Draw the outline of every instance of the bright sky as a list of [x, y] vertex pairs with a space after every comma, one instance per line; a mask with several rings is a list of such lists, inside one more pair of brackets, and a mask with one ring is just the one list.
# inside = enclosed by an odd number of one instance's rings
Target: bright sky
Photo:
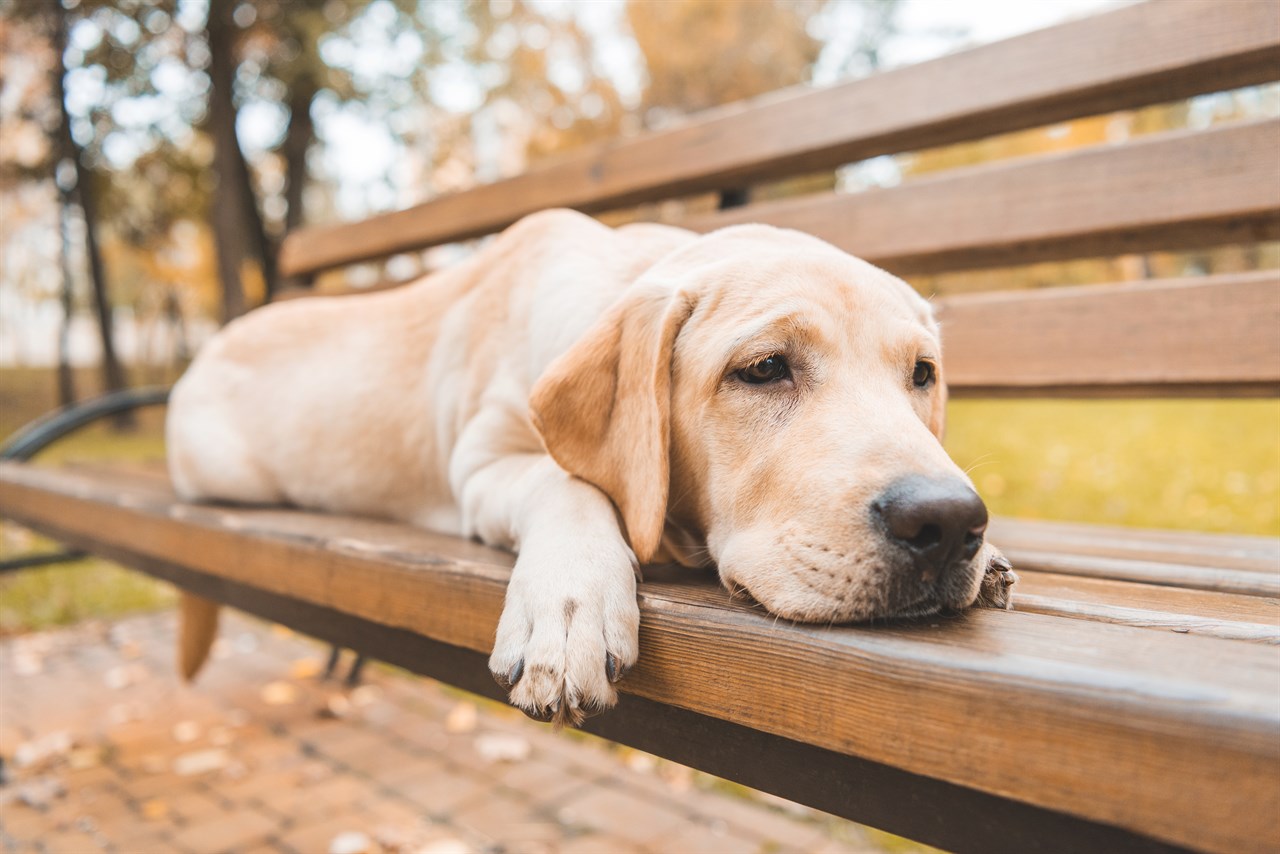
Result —
[[1072, 19], [1108, 11], [1132, 4], [1136, 0], [907, 0], [900, 20], [904, 30], [915, 35], [909, 38], [904, 50], [891, 58], [895, 65], [921, 61], [941, 53], [937, 40], [925, 35], [931, 30], [958, 30], [967, 32], [966, 44], [980, 44], [995, 41]]

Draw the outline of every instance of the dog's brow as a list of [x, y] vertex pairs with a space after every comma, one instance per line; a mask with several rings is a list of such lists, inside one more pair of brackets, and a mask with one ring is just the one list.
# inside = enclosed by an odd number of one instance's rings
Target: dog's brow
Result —
[[785, 335], [792, 335], [797, 329], [812, 326], [807, 316], [803, 312], [795, 311], [787, 311], [773, 314], [755, 321], [748, 327], [735, 336], [732, 343], [732, 347], [735, 352], [746, 345], [764, 336], [768, 333], [781, 331]]

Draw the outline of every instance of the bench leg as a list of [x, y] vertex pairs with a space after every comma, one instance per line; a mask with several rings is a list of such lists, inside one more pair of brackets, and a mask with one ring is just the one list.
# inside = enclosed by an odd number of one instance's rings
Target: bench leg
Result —
[[[357, 653], [344, 680], [347, 687], [354, 687], [359, 684], [363, 668], [367, 660], [363, 654]], [[333, 677], [337, 669], [342, 651], [342, 647], [335, 645], [331, 647], [329, 657], [322, 678], [327, 681]]]

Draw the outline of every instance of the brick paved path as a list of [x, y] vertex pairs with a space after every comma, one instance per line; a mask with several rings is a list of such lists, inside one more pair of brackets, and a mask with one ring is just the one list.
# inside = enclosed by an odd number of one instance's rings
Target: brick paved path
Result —
[[503, 706], [473, 699], [433, 682], [370, 666], [363, 687], [347, 693], [317, 677], [326, 650], [306, 639], [237, 615], [226, 620], [213, 660], [196, 688], [185, 687], [172, 673], [173, 615], [165, 614], [0, 641], [0, 750], [8, 783], [0, 787], [0, 851], [72, 854], [105, 850], [123, 852], [409, 852], [448, 854], [467, 852], [846, 852], [902, 848], [903, 842], [783, 802], [747, 794], [688, 769], [577, 734], [557, 734]]

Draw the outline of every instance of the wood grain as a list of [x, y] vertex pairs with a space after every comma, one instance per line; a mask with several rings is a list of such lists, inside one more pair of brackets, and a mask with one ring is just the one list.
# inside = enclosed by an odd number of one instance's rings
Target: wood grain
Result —
[[1175, 565], [1208, 566], [1274, 575], [1280, 574], [1280, 538], [1162, 529], [1127, 528], [1080, 523], [994, 517], [989, 528], [989, 536], [1005, 549], [1030, 550], [1135, 561], [1156, 562]]
[[1198, 131], [1182, 131], [1146, 138], [1123, 145], [1108, 145], [955, 170], [895, 187], [856, 193], [826, 193], [754, 205], [690, 219], [680, 224], [702, 232], [743, 222], [761, 222], [806, 231], [900, 275], [1180, 248], [1198, 248], [1225, 243], [1245, 243], [1280, 237], [1280, 181], [1276, 177], [1280, 119], [1269, 119]]
[[[795, 626], [771, 619], [693, 576], [642, 585], [642, 660], [624, 688], [640, 696], [957, 784], [1141, 832], [1173, 843], [1220, 850], [1248, 848], [1280, 834], [1280, 667], [1272, 648], [1249, 643], [1028, 613], [972, 612], [963, 618], [867, 628]], [[471, 649], [488, 650], [509, 572], [510, 556], [457, 540], [386, 523], [285, 511], [193, 506], [176, 504], [168, 490], [142, 477], [131, 480], [5, 464], [0, 467], [0, 513], [67, 541], [128, 559], [165, 561]]]
[[1076, 577], [1024, 570], [1014, 591], [1014, 610], [1169, 631], [1203, 634], [1214, 637], [1280, 644], [1280, 599], [1227, 594], [1105, 579]]
[[935, 304], [943, 331], [946, 376], [949, 387], [962, 394], [982, 394], [994, 389], [1032, 393], [1044, 388], [1073, 389], [1077, 396], [1131, 390], [1136, 394], [1170, 386], [1210, 394], [1222, 386], [1253, 389], [1258, 394], [1280, 395], [1280, 270], [1193, 279], [1048, 289], [1030, 292], [1005, 292], [938, 299]]
[[707, 113], [679, 128], [589, 148], [512, 178], [357, 223], [298, 231], [286, 239], [279, 258], [282, 275], [297, 275], [493, 232], [538, 209], [563, 206], [594, 212], [628, 204], [729, 187], [823, 169], [879, 155], [946, 144], [1070, 119], [1270, 81], [1280, 77], [1280, 10], [1269, 0], [1183, 0], [1165, 3], [1145, 3], [827, 89], [795, 89]]

